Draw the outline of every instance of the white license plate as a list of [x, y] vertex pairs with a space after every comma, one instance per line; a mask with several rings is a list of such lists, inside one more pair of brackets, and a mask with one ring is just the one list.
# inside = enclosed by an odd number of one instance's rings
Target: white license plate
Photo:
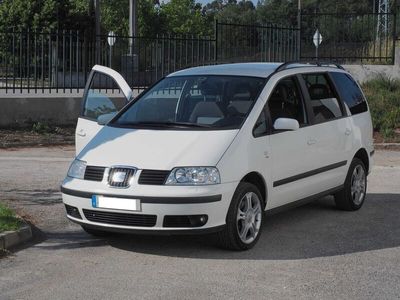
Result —
[[92, 198], [92, 207], [97, 208], [114, 209], [121, 210], [136, 211], [140, 211], [141, 209], [141, 204], [139, 199], [129, 199], [119, 198], [109, 197], [98, 195], [93, 195]]

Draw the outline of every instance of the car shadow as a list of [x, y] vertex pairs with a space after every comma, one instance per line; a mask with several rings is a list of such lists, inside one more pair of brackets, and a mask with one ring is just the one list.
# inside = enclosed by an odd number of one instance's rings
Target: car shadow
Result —
[[127, 251], [164, 256], [206, 259], [236, 259], [269, 260], [301, 259], [331, 256], [396, 247], [400, 246], [400, 194], [368, 194], [363, 208], [356, 212], [347, 212], [336, 210], [332, 197], [326, 197], [310, 204], [267, 217], [263, 227], [262, 235], [254, 248], [245, 252], [228, 251], [215, 247], [215, 238], [211, 236], [160, 236], [118, 235], [108, 239], [108, 243], [113, 247]]
[[169, 257], [174, 257], [206, 259], [290, 260], [334, 256], [396, 247], [400, 247], [400, 194], [368, 194], [366, 202], [361, 210], [354, 212], [348, 212], [337, 210], [332, 197], [326, 197], [307, 205], [266, 217], [261, 237], [253, 249], [241, 252], [222, 249], [216, 246], [216, 239], [214, 235], [162, 236], [140, 235], [114, 234], [107, 238], [94, 238], [87, 234], [76, 225], [71, 226], [64, 231], [45, 232], [45, 238], [30, 244], [45, 251], [70, 250], [86, 248], [110, 246], [122, 251]]

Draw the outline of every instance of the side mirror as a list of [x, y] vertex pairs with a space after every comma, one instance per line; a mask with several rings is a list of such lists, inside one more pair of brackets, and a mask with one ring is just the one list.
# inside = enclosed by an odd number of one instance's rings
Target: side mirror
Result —
[[117, 114], [116, 112], [112, 112], [112, 113], [105, 114], [98, 116], [97, 121], [98, 124], [101, 125], [105, 125]]
[[297, 130], [301, 127], [300, 126], [297, 120], [289, 118], [279, 118], [274, 122], [274, 126], [273, 124], [275, 130], [280, 130], [289, 131], [287, 130], [293, 131]]

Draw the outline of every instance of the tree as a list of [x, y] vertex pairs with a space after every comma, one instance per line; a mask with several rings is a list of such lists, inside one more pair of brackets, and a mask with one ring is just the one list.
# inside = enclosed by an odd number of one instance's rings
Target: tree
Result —
[[9, 32], [9, 28], [13, 28], [17, 31], [23, 31], [27, 30], [36, 31], [52, 31], [58, 29], [76, 29], [85, 28], [88, 23], [88, 18], [87, 11], [83, 9], [84, 0], [4, 0], [0, 6], [0, 31], [5, 32]]
[[297, 25], [297, 8], [298, 1], [280, 0], [260, 0], [257, 5], [257, 15], [259, 22], [265, 25], [268, 24], [278, 24], [282, 25], [291, 26]]
[[195, 0], [171, 0], [170, 2], [163, 4], [162, 3], [160, 8], [166, 19], [166, 24], [167, 32], [178, 34], [185, 34], [206, 35], [210, 35], [210, 30], [205, 21], [206, 21], [202, 14], [202, 7], [200, 3], [196, 3]]
[[219, 11], [216, 15], [217, 19], [222, 22], [232, 23], [247, 24], [257, 24], [257, 17], [255, 8], [254, 4], [250, 1], [242, 0], [244, 1], [237, 2], [234, 0], [226, 3], [222, 10]]

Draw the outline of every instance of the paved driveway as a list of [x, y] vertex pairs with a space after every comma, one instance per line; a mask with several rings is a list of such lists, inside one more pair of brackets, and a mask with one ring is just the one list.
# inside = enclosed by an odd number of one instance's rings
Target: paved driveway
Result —
[[65, 218], [58, 187], [73, 156], [72, 148], [52, 148], [48, 149], [30, 149], [14, 151], [0, 151], [0, 199], [5, 200], [37, 225], [37, 237], [34, 243], [0, 260], [0, 299], [206, 299], [283, 299], [287, 298], [308, 299], [312, 298], [329, 299], [345, 298], [358, 299], [384, 299], [400, 297], [400, 153], [377, 151], [375, 168], [369, 179], [369, 194], [363, 209], [354, 213], [335, 211], [332, 198], [327, 197], [309, 205], [269, 217], [263, 229], [263, 235], [255, 248], [246, 252], [229, 252], [214, 247], [210, 237], [157, 237], [120, 235], [106, 240], [92, 238]]

